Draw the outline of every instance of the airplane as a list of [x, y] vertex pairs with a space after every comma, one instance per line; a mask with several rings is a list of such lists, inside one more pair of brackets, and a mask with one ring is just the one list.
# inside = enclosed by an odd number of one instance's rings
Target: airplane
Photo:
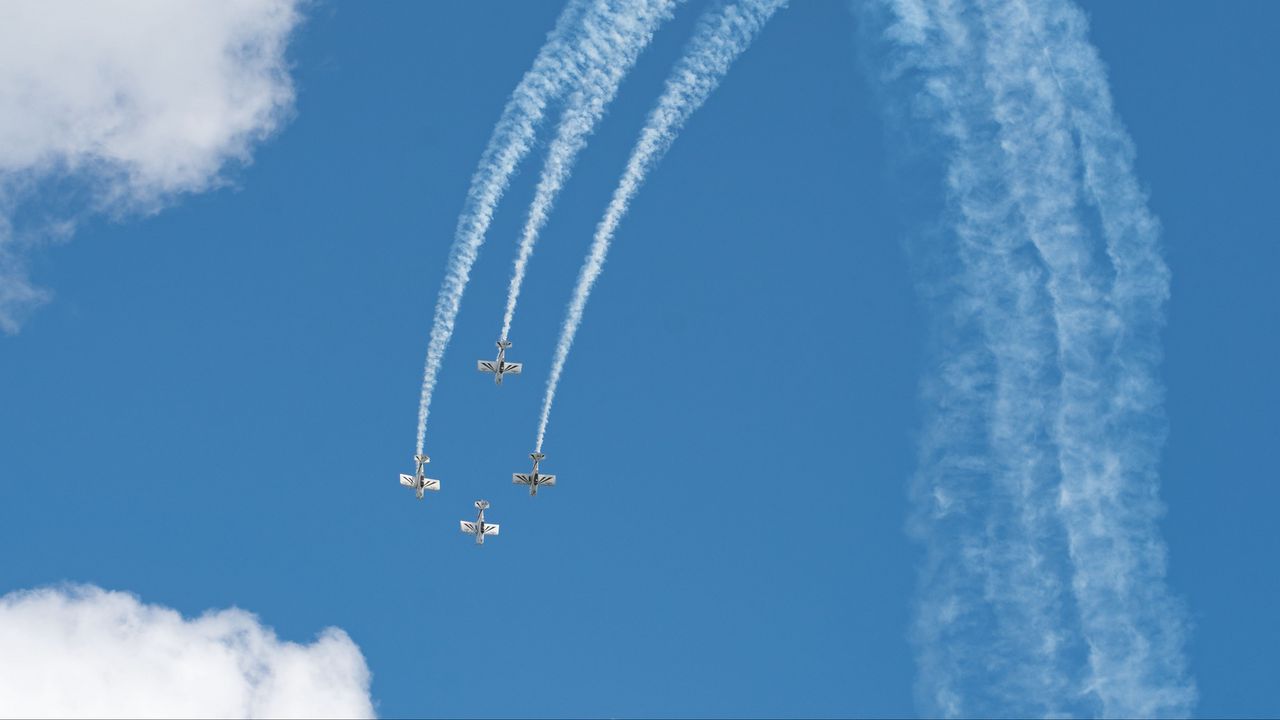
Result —
[[497, 341], [498, 353], [496, 360], [491, 362], [482, 360], [478, 361], [478, 370], [482, 372], [494, 373], [495, 377], [495, 384], [502, 385], [503, 374], [519, 375], [522, 369], [522, 363], [505, 362], [505, 351], [513, 345], [505, 339]]
[[438, 491], [440, 487], [440, 481], [425, 477], [424, 470], [424, 465], [430, 462], [430, 458], [424, 454], [414, 456], [418, 467], [414, 475], [400, 474], [400, 484], [410, 488], [416, 490], [417, 499], [423, 500], [425, 490]]
[[533, 461], [533, 471], [529, 474], [513, 473], [513, 484], [529, 485], [531, 496], [536, 496], [539, 486], [555, 486], [556, 475], [543, 475], [539, 473], [538, 466], [540, 461], [545, 458], [545, 455], [539, 452], [529, 454]]
[[484, 513], [490, 504], [484, 500], [476, 500], [475, 507], [479, 510], [476, 522], [460, 521], [460, 530], [464, 533], [474, 535], [476, 539], [476, 544], [483, 545], [485, 536], [499, 536], [499, 525], [485, 522]]

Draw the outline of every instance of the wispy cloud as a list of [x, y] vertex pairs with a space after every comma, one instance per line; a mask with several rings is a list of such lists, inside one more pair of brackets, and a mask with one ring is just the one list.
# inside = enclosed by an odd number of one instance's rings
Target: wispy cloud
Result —
[[369, 691], [370, 674], [359, 648], [338, 628], [326, 628], [312, 644], [304, 645], [281, 641], [251, 613], [236, 609], [212, 611], [190, 620], [163, 606], [143, 604], [133, 595], [85, 586], [17, 592], [0, 597], [0, 715], [11, 717], [374, 717]]
[[[295, 0], [158, 3], [131, 0], [70, 4], [17, 0], [0, 4], [0, 329], [16, 332], [24, 315], [48, 296], [30, 284], [23, 263], [26, 247], [45, 238], [48, 230], [66, 236], [76, 214], [89, 211], [112, 213], [153, 212], [180, 194], [204, 191], [221, 183], [228, 163], [248, 163], [253, 146], [277, 130], [292, 110], [293, 88], [284, 57], [286, 45], [300, 18]], [[14, 213], [46, 184], [71, 179], [84, 186], [82, 206], [49, 227], [13, 227]]]
[[945, 180], [951, 240], [947, 263], [935, 263], [955, 273], [943, 301], [943, 370], [926, 382], [926, 397], [936, 407], [922, 445], [922, 461], [916, 484], [917, 513], [912, 526], [927, 548], [916, 634], [921, 664], [920, 694], [927, 711], [953, 715], [982, 713], [1050, 715], [1066, 711], [1071, 688], [1063, 669], [1070, 647], [1065, 548], [1054, 512], [1057, 456], [1048, 438], [1056, 407], [1056, 343], [1046, 271], [1022, 229], [1018, 200], [1007, 184], [998, 127], [990, 122], [991, 97], [982, 80], [983, 40], [964, 15], [950, 7], [902, 3], [889, 35], [911, 52], [910, 63], [923, 73], [924, 102], [950, 146]]
[[650, 168], [659, 160], [675, 139], [681, 127], [715, 89], [734, 61], [747, 47], [785, 0], [744, 0], [737, 3], [725, 3], [701, 17], [693, 37], [668, 79], [663, 93], [643, 128], [622, 176], [595, 234], [577, 281], [556, 348], [540, 417], [536, 443], [537, 451], [541, 451], [556, 390], [592, 288], [602, 269], [613, 235]]
[[[885, 34], [897, 47], [897, 70], [912, 73], [921, 92], [919, 106], [949, 144], [947, 181], [957, 271], [940, 309], [947, 338], [943, 370], [925, 384], [935, 409], [923, 444], [914, 527], [928, 550], [917, 621], [922, 701], [929, 711], [947, 714], [1089, 714], [1140, 716], [1187, 713], [1194, 696], [1181, 652], [1183, 618], [1163, 584], [1163, 546], [1157, 534], [1154, 465], [1160, 442], [1159, 394], [1151, 373], [1168, 273], [1159, 257], [1155, 227], [1133, 182], [1130, 145], [1110, 110], [1105, 79], [1078, 12], [1066, 3], [980, 2], [976, 6], [903, 0], [889, 4], [895, 19]], [[1122, 258], [1137, 255], [1127, 282], [1146, 291], [1139, 302], [1129, 301]], [[1122, 217], [1125, 232], [1107, 228], [1107, 215]], [[1121, 417], [1114, 405], [1141, 410]], [[1106, 171], [1094, 169], [1108, 151]], [[1100, 141], [1087, 136], [1101, 126]], [[1058, 65], [1072, 66], [1072, 80]]]

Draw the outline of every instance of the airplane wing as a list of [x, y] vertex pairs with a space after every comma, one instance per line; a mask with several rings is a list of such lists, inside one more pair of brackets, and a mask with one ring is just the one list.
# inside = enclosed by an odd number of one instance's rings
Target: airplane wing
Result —
[[513, 473], [513, 484], [531, 485], [532, 479], [530, 475], [525, 474]]
[[483, 530], [483, 534], [487, 536], [495, 536], [499, 535], [499, 525], [495, 524], [484, 523]]
[[482, 372], [495, 373], [497, 372], [497, 368], [493, 362], [480, 360], [477, 364], [478, 370]]
[[440, 481], [435, 479], [425, 478], [424, 481], [424, 489], [431, 491], [439, 491], [440, 487]]
[[504, 362], [503, 367], [503, 372], [509, 374], [516, 375], [521, 373], [522, 369], [522, 363], [508, 363]]
[[461, 532], [473, 535], [477, 534], [476, 531], [476, 525], [472, 522], [464, 521], [460, 521], [460, 528]]
[[401, 474], [399, 476], [401, 485], [412, 488], [415, 484], [413, 475]]
[[544, 475], [540, 477], [540, 484], [548, 486], [554, 486], [556, 481], [556, 475]]

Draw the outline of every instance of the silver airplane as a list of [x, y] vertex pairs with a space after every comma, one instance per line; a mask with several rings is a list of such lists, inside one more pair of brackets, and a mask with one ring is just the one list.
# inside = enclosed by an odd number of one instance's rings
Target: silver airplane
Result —
[[522, 369], [522, 363], [505, 362], [505, 351], [511, 347], [511, 342], [504, 340], [497, 341], [498, 353], [496, 361], [478, 361], [478, 371], [492, 373], [495, 377], [495, 384], [501, 385], [504, 374], [519, 375]]
[[531, 496], [536, 496], [539, 486], [555, 486], [556, 475], [544, 475], [539, 473], [538, 465], [541, 460], [545, 458], [545, 455], [539, 452], [529, 454], [533, 461], [533, 468], [530, 474], [513, 473], [513, 484], [529, 485]]
[[424, 491], [429, 490], [434, 492], [440, 490], [440, 481], [425, 477], [424, 465], [431, 461], [427, 455], [423, 454], [414, 456], [418, 467], [414, 475], [400, 474], [400, 484], [415, 490], [418, 499], [422, 500], [424, 496]]
[[499, 536], [499, 525], [485, 522], [484, 513], [490, 504], [484, 500], [477, 500], [474, 505], [478, 510], [476, 522], [460, 521], [460, 528], [461, 532], [475, 536], [476, 545], [483, 545], [485, 536]]

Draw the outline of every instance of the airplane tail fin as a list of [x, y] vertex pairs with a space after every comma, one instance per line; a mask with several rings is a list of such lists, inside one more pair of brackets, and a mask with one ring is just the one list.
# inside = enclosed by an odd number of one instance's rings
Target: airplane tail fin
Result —
[[503, 349], [507, 349], [511, 347], [512, 343], [504, 339], [497, 341], [498, 348]]
[[540, 461], [545, 458], [545, 454], [538, 452], [533, 452], [535, 453], [530, 453], [530, 457], [535, 461]]

